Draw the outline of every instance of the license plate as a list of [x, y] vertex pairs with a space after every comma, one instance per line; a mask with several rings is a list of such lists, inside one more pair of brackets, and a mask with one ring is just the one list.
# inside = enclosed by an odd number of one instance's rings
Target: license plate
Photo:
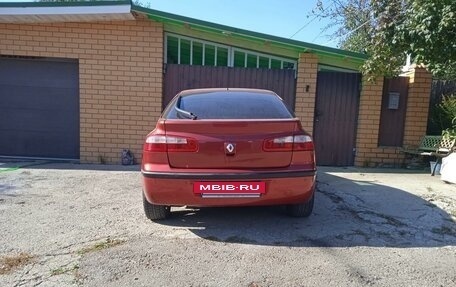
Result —
[[193, 185], [193, 192], [196, 194], [236, 194], [240, 195], [245, 194], [254, 194], [258, 195], [266, 193], [266, 186], [265, 182], [195, 182]]

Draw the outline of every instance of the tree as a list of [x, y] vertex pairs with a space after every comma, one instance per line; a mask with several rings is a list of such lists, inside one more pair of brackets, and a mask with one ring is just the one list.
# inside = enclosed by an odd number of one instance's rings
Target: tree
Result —
[[338, 46], [343, 49], [361, 53], [366, 53], [366, 44], [371, 37], [371, 28], [372, 18], [371, 13], [370, 0], [334, 0], [329, 4], [325, 5], [322, 0], [318, 0], [317, 3], [316, 8], [312, 11], [315, 16], [329, 19], [330, 23], [323, 29], [326, 31], [331, 28], [337, 27], [336, 31], [330, 36], [338, 40]]
[[[364, 48], [369, 57], [363, 66], [362, 71], [370, 80], [382, 75], [393, 76], [399, 74], [407, 56], [410, 55], [413, 61], [418, 64], [424, 64], [435, 77], [443, 79], [456, 79], [456, 1], [452, 0], [334, 0], [333, 8], [326, 10], [322, 8], [325, 13], [321, 13], [322, 17], [330, 17], [332, 23], [339, 26], [335, 36], [340, 38], [339, 47], [359, 52]], [[317, 7], [322, 7], [321, 0], [319, 0]]]

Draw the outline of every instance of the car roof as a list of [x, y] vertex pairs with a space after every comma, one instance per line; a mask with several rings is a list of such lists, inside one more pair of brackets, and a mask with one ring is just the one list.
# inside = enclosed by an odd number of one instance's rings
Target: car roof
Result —
[[203, 88], [201, 89], [194, 89], [184, 90], [179, 93], [178, 96], [187, 96], [195, 94], [209, 93], [226, 92], [246, 93], [267, 94], [278, 96], [277, 94], [272, 91], [263, 89], [259, 89], [239, 88]]

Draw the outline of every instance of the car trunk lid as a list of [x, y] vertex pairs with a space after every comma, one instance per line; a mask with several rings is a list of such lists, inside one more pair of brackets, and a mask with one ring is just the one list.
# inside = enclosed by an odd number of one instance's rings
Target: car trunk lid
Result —
[[215, 169], [272, 168], [288, 167], [291, 163], [293, 151], [264, 151], [263, 145], [266, 139], [290, 136], [294, 135], [299, 129], [299, 123], [297, 119], [275, 119], [273, 120], [165, 120], [165, 129], [167, 137], [180, 137], [196, 140], [198, 146], [197, 151], [191, 152], [180, 152], [168, 151], [168, 158], [170, 166], [176, 168], [211, 168]]

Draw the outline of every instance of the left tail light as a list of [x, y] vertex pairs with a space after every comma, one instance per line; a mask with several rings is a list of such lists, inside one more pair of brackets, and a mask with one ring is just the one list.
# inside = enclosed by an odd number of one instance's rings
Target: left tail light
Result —
[[273, 138], [265, 140], [263, 144], [263, 150], [268, 152], [281, 151], [314, 151], [314, 145], [311, 137], [307, 135], [295, 135], [293, 136], [289, 136]]
[[144, 151], [153, 152], [196, 152], [198, 149], [198, 144], [196, 140], [191, 138], [174, 136], [158, 135], [149, 135], [146, 139], [143, 149]]

